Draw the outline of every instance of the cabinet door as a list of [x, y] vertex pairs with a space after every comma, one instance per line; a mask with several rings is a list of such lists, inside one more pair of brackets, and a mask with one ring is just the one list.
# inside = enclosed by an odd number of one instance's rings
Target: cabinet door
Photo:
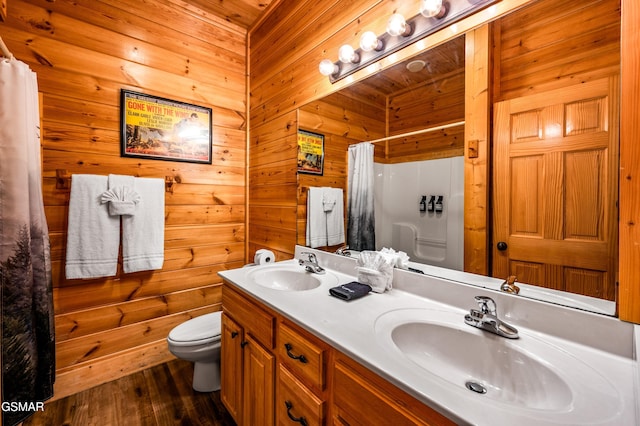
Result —
[[242, 328], [223, 312], [221, 327], [221, 400], [229, 412], [237, 423], [241, 425], [242, 401], [242, 379], [243, 365], [242, 352], [243, 332]]
[[243, 419], [241, 424], [249, 426], [270, 426], [274, 424], [274, 409], [275, 357], [250, 336], [245, 336], [243, 381], [244, 393]]

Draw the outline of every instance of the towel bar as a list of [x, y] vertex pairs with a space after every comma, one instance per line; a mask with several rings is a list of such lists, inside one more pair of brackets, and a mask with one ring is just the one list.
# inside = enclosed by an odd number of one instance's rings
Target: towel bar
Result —
[[[71, 174], [65, 169], [56, 169], [56, 189], [66, 190], [70, 190], [71, 182]], [[173, 193], [173, 184], [180, 181], [175, 179], [171, 176], [165, 176], [165, 191], [168, 193]]]

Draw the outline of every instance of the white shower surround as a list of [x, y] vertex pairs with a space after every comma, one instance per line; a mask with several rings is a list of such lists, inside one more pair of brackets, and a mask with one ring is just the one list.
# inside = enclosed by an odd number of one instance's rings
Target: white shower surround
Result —
[[[375, 178], [374, 188], [375, 194], [376, 248], [390, 247], [408, 253], [410, 261], [459, 270], [463, 269], [464, 156], [395, 164], [374, 164]], [[443, 213], [419, 212], [419, 202], [424, 194], [429, 202], [430, 195], [443, 196]]]

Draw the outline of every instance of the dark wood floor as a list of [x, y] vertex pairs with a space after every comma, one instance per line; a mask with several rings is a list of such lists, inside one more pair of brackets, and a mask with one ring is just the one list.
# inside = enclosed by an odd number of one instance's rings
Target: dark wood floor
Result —
[[46, 404], [44, 412], [38, 412], [22, 424], [26, 426], [38, 425], [55, 426], [163, 426], [167, 425], [196, 426], [219, 426], [236, 425], [220, 401], [220, 392], [204, 393], [195, 392], [191, 386], [193, 370], [193, 363], [181, 360], [175, 360], [96, 387], [80, 393]]

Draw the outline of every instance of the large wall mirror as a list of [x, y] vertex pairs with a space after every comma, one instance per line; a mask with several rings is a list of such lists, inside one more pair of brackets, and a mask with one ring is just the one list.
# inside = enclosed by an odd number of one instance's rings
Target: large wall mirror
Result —
[[[617, 222], [620, 41], [620, 2], [616, 0], [595, 0], [587, 2], [564, 2], [559, 8], [554, 0], [540, 0], [491, 24], [492, 51], [491, 115], [493, 119], [491, 141], [491, 276], [503, 278], [515, 274], [520, 282], [540, 288], [530, 296], [606, 314], [615, 314], [617, 258]], [[406, 251], [415, 262], [462, 270], [463, 241], [464, 177], [464, 146], [465, 88], [465, 38], [464, 34], [317, 101], [298, 109], [298, 127], [325, 135], [325, 163], [323, 176], [299, 175], [299, 218], [306, 217], [306, 187], [327, 186], [346, 188], [348, 145], [375, 140], [376, 200], [376, 246]], [[298, 226], [298, 242], [304, 244], [304, 226]]]

